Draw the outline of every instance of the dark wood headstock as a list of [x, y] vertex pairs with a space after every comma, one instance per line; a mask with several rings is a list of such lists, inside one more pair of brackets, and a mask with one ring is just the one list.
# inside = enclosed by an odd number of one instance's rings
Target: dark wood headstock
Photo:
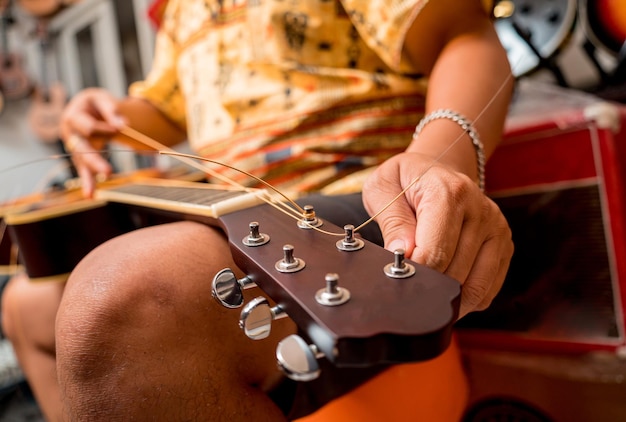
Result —
[[[301, 331], [336, 366], [364, 366], [380, 363], [413, 362], [432, 358], [444, 351], [449, 344], [452, 327], [457, 318], [461, 284], [438, 272], [414, 263], [416, 273], [409, 278], [395, 279], [387, 277], [382, 269], [394, 261], [394, 254], [366, 240], [364, 249], [350, 252], [341, 251], [334, 245], [339, 239], [310, 229], [300, 229], [295, 221], [265, 204], [219, 217], [228, 235], [235, 261], [248, 277], [281, 307], [296, 323]], [[327, 273], [336, 273], [339, 277], [339, 286], [350, 291], [350, 301], [338, 306], [321, 306], [315, 299], [316, 292], [326, 286], [325, 278]], [[275, 263], [283, 258], [283, 245], [292, 245], [294, 256], [305, 261], [305, 268], [294, 273], [282, 273], [275, 269]], [[249, 234], [249, 224], [258, 221], [261, 231], [270, 236], [270, 241], [262, 246], [248, 247], [241, 240]], [[323, 228], [339, 234], [344, 230], [325, 222]]]

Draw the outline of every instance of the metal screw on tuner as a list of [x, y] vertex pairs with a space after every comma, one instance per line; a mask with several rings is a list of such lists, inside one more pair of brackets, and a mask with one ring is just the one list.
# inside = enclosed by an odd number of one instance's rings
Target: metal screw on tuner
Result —
[[271, 326], [273, 321], [286, 317], [287, 315], [283, 309], [279, 306], [270, 307], [268, 300], [260, 296], [255, 298], [245, 305], [240, 315], [239, 325], [249, 339], [258, 340], [263, 339], [268, 337], [271, 331]]
[[365, 244], [363, 240], [354, 237], [354, 231], [355, 227], [350, 224], [344, 226], [345, 236], [343, 239], [336, 242], [336, 246], [339, 250], [346, 251], [355, 251], [359, 250], [363, 248]]
[[264, 233], [260, 233], [259, 224], [258, 222], [249, 222], [249, 228], [250, 230], [249, 235], [243, 238], [242, 243], [247, 246], [254, 247], [264, 245], [270, 241], [270, 236]]
[[244, 301], [243, 294], [243, 290], [249, 288], [256, 286], [256, 284], [249, 278], [247, 276], [240, 279], [236, 278], [233, 271], [229, 268], [225, 268], [216, 274], [212, 281], [212, 295], [222, 306], [233, 309], [242, 306]]
[[323, 221], [317, 217], [313, 205], [305, 205], [303, 208], [304, 212], [303, 215], [303, 219], [299, 220], [297, 224], [299, 228], [306, 229], [310, 229], [319, 227], [323, 225]]
[[405, 251], [402, 249], [398, 249], [394, 251], [394, 262], [386, 265], [384, 268], [384, 271], [387, 276], [393, 278], [407, 278], [412, 276], [415, 272], [415, 267], [412, 265], [404, 261], [405, 257]]
[[326, 287], [317, 291], [315, 297], [316, 301], [320, 304], [326, 306], [337, 306], [346, 303], [350, 298], [350, 294], [349, 290], [338, 286], [339, 276], [334, 273], [330, 273], [325, 276], [326, 283]]
[[295, 381], [311, 381], [317, 378], [320, 374], [320, 369], [317, 360], [324, 356], [314, 344], [309, 345], [299, 336], [294, 334], [289, 336], [284, 339], [277, 345], [276, 354], [279, 368], [284, 372], [286, 376]]
[[279, 272], [286, 273], [291, 273], [299, 271], [304, 268], [306, 264], [302, 259], [294, 257], [293, 250], [294, 252], [294, 247], [288, 244], [283, 246], [283, 259], [276, 262], [275, 267]]

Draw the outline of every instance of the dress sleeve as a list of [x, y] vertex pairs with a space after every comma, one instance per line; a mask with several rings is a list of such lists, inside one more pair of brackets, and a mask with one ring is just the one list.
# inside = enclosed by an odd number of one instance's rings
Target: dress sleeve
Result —
[[[428, 1], [438, 1], [436, 0], [341, 0], [344, 8], [367, 45], [374, 50], [385, 63], [393, 70], [402, 73], [414, 73], [407, 59], [403, 55], [403, 48], [407, 32], [413, 22]], [[494, 0], [481, 0], [486, 11], [490, 11]]]
[[185, 102], [180, 87], [177, 68], [179, 48], [176, 38], [177, 17], [180, 0], [169, 0], [164, 14], [163, 21], [157, 32], [155, 46], [155, 54], [151, 68], [144, 80], [132, 83], [129, 88], [129, 96], [145, 99], [151, 103], [173, 122], [183, 129], [186, 129], [186, 117]]

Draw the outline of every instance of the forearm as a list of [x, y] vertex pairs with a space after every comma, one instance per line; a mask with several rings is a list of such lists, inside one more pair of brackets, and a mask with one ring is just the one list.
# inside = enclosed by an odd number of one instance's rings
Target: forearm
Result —
[[[127, 97], [119, 102], [117, 112], [125, 119], [128, 126], [138, 132], [166, 146], [171, 147], [186, 140], [186, 135], [184, 131], [167, 118], [155, 107], [150, 103], [142, 99]], [[137, 149], [146, 149], [146, 145], [134, 139], [122, 134], [117, 134], [113, 140], [123, 143]]]
[[[407, 34], [405, 46], [407, 55], [417, 69], [429, 77], [426, 105], [426, 114], [439, 109], [450, 109], [471, 121], [483, 144], [486, 158], [490, 156], [500, 140], [514, 84], [505, 50], [500, 43], [492, 22], [478, 0], [431, 0], [419, 15]], [[459, 126], [449, 119], [436, 119], [425, 125], [419, 137], [411, 143], [407, 151], [425, 154], [476, 179], [477, 175], [476, 156], [472, 142]]]
[[[450, 109], [464, 116], [472, 122], [484, 146], [485, 155], [489, 157], [501, 139], [502, 131], [511, 95], [513, 82], [505, 52], [491, 37], [497, 36], [487, 31], [486, 33], [462, 35], [448, 43], [444, 48], [431, 73], [426, 106], [426, 114], [438, 109]], [[452, 166], [473, 178], [477, 178], [476, 154], [471, 141], [458, 125], [448, 119], [438, 119], [426, 124], [419, 137], [409, 146], [408, 151], [424, 153]]]

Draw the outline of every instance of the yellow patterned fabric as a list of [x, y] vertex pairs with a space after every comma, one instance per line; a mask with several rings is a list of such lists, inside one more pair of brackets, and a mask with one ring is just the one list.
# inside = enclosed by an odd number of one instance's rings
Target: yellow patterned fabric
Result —
[[[353, 173], [378, 164], [408, 146], [415, 125], [423, 114], [425, 83], [402, 57], [402, 48], [406, 31], [427, 0], [247, 0], [169, 0], [157, 41], [153, 68], [145, 80], [131, 86], [130, 95], [146, 98], [187, 131], [191, 147], [201, 155], [236, 166], [290, 192], [316, 191]], [[222, 172], [243, 184], [255, 184], [248, 177], [224, 168]], [[350, 191], [360, 188], [354, 177], [349, 179]]]

